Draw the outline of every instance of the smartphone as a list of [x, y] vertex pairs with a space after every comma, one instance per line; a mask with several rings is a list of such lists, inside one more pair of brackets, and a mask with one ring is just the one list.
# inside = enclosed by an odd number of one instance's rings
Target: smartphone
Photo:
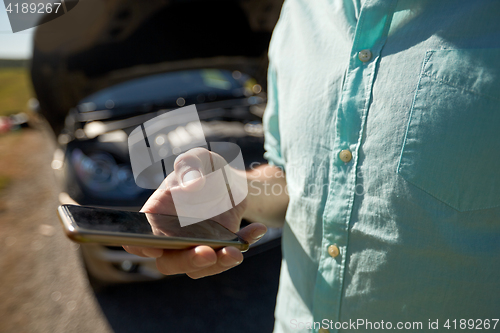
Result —
[[167, 249], [186, 249], [201, 245], [206, 245], [218, 249], [228, 246], [233, 246], [244, 252], [249, 248], [249, 244], [238, 236], [214, 220], [206, 220], [182, 227], [177, 216], [124, 211], [75, 205], [63, 205], [58, 208], [58, 214], [66, 234], [71, 240], [80, 243], [97, 243], [115, 246], [127, 245], [162, 248]]

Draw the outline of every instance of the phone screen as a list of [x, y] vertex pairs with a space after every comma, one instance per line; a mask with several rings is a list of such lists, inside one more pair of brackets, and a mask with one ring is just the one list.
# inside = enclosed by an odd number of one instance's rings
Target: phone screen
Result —
[[151, 235], [163, 237], [190, 238], [209, 240], [238, 241], [238, 237], [233, 233], [215, 221], [210, 220], [206, 220], [193, 224], [182, 227], [177, 216], [123, 211], [80, 206], [65, 205], [65, 207], [75, 225], [80, 229], [96, 231]]

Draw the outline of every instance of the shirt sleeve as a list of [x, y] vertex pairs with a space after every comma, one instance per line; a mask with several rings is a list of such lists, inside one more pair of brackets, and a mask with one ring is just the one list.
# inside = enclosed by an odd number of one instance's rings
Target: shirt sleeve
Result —
[[281, 151], [281, 144], [279, 126], [279, 104], [277, 86], [277, 74], [271, 62], [268, 69], [268, 99], [266, 109], [263, 116], [263, 122], [265, 141], [264, 145], [265, 151], [264, 157], [268, 160], [269, 164], [284, 168], [285, 166]]

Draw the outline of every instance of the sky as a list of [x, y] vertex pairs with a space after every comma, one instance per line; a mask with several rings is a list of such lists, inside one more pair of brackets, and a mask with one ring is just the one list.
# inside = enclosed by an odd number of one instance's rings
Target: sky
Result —
[[31, 57], [32, 47], [32, 39], [34, 28], [18, 32], [14, 34], [12, 31], [4, 4], [2, 0], [0, 3], [0, 59], [27, 59]]

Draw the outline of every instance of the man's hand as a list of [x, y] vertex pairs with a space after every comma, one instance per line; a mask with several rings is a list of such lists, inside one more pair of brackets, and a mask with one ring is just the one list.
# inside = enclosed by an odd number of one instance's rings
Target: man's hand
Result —
[[[177, 157], [174, 166], [174, 170], [165, 180], [160, 188], [155, 191], [142, 208], [140, 212], [176, 215], [172, 192], [183, 191], [187, 193], [200, 191], [206, 184], [205, 176], [228, 164], [225, 160], [219, 155], [202, 148], [195, 148]], [[192, 278], [197, 278], [217, 274], [233, 267], [241, 263], [243, 259], [242, 253], [234, 247], [226, 247], [217, 251], [207, 246], [202, 245], [191, 249], [183, 250], [173, 250], [128, 246], [123, 246], [126, 251], [139, 256], [156, 258], [158, 270], [164, 274], [169, 275], [185, 273]], [[217, 216], [212, 218], [251, 244], [260, 239], [266, 232], [266, 227], [259, 223], [253, 223], [240, 230], [241, 219], [247, 208], [248, 203], [246, 199], [235, 207]], [[236, 171], [229, 177], [245, 177]]]

